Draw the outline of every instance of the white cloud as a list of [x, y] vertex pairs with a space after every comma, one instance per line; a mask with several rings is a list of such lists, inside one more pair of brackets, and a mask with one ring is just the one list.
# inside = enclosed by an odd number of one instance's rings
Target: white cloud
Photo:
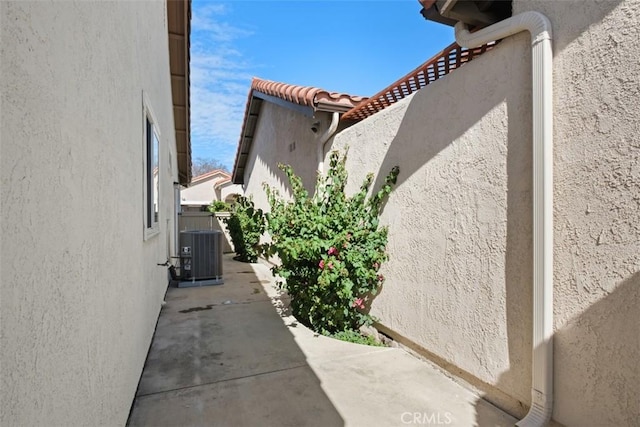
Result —
[[227, 5], [223, 4], [206, 4], [206, 5], [194, 8], [191, 21], [192, 29], [196, 29], [200, 31], [205, 31], [211, 40], [217, 42], [229, 42], [242, 37], [250, 36], [252, 32], [246, 29], [236, 27], [220, 19], [229, 11]]
[[224, 20], [228, 8], [225, 4], [208, 3], [203, 6], [194, 3], [192, 19], [191, 78], [191, 128], [193, 157], [214, 158], [232, 167], [240, 131], [251, 78], [250, 65], [234, 45], [235, 40], [252, 35], [249, 30], [232, 25]]

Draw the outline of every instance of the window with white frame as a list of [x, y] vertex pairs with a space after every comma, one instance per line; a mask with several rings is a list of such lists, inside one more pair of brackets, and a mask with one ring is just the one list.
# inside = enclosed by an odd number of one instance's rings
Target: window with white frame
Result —
[[144, 226], [145, 230], [144, 237], [146, 239], [154, 235], [159, 233], [159, 183], [160, 179], [159, 156], [159, 133], [154, 116], [145, 99], [144, 112], [144, 177]]

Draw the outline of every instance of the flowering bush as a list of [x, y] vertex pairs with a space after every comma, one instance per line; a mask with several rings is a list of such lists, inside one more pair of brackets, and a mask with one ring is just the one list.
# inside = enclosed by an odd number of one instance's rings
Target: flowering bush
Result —
[[253, 202], [250, 198], [243, 197], [239, 197], [232, 209], [230, 217], [223, 220], [227, 227], [237, 256], [234, 258], [243, 262], [256, 262], [260, 249], [259, 241], [265, 229], [265, 221], [263, 213], [261, 209], [255, 209]]
[[347, 174], [345, 166], [346, 156], [334, 151], [330, 156], [330, 168], [326, 177], [319, 176], [314, 196], [310, 197], [299, 177], [295, 175], [290, 166], [278, 166], [287, 174], [294, 198], [289, 202], [284, 200], [277, 191], [265, 186], [272, 212], [267, 214], [267, 228], [273, 239], [266, 253], [279, 255], [281, 264], [272, 269], [273, 273], [286, 281], [280, 285], [286, 288], [292, 299], [291, 304], [293, 313], [300, 322], [321, 333], [328, 334], [354, 330], [373, 321], [367, 311], [367, 305], [376, 293], [385, 278], [377, 272], [386, 258], [387, 228], [379, 226], [379, 212], [384, 199], [390, 192], [399, 172], [398, 167], [393, 168], [381, 189], [371, 197], [366, 198], [374, 175], [369, 174], [356, 195], [347, 198], [344, 191], [347, 180]]

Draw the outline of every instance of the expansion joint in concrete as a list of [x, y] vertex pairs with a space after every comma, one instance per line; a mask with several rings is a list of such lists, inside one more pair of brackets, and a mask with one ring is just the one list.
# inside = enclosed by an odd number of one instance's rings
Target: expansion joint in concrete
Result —
[[302, 364], [300, 365], [279, 369], [243, 376], [239, 376], [231, 378], [214, 381], [198, 384], [188, 386], [180, 387], [154, 392], [143, 394], [136, 396], [136, 398], [141, 398], [168, 393], [185, 390], [195, 389], [201, 387], [222, 383], [230, 382], [254, 377], [259, 377], [268, 375], [276, 373], [284, 372], [307, 367], [307, 364]]

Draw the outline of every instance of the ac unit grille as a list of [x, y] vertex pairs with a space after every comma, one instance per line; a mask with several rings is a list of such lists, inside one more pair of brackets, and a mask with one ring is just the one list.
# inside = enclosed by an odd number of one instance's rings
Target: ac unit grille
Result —
[[191, 230], [180, 232], [180, 254], [181, 276], [182, 280], [195, 280], [218, 279], [222, 279], [222, 252], [223, 232], [215, 230]]

